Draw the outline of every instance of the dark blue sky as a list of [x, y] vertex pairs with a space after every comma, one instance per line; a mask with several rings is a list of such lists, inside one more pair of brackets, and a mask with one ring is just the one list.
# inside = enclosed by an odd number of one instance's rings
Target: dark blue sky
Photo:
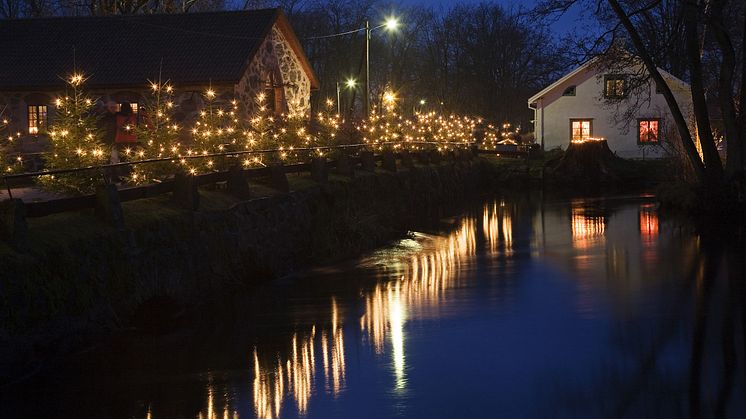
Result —
[[[527, 10], [535, 6], [538, 0], [400, 0], [394, 3], [405, 5], [422, 5], [435, 8], [436, 9], [440, 8], [447, 9], [459, 4], [477, 4], [487, 2], [493, 2], [501, 4], [507, 9], [522, 9]], [[552, 30], [559, 35], [570, 32], [575, 26], [588, 24], [583, 22], [577, 7], [570, 9], [566, 15], [562, 17], [552, 26]]]

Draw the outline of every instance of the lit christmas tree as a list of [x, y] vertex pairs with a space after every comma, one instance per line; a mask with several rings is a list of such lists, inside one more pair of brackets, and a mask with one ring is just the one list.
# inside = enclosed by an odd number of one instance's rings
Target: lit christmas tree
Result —
[[[201, 112], [192, 130], [193, 138], [193, 148], [187, 149], [187, 155], [206, 155], [234, 151], [237, 147], [237, 135], [240, 131], [240, 122], [238, 116], [238, 102], [233, 100], [229, 107], [224, 107], [216, 102], [216, 92], [209, 88], [203, 95], [206, 107]], [[202, 159], [192, 159], [188, 164], [190, 173], [220, 170], [226, 170], [230, 160], [225, 157], [210, 157]]]
[[137, 137], [140, 141], [140, 146], [136, 149], [125, 149], [124, 154], [140, 160], [147, 159], [173, 158], [168, 161], [138, 165], [134, 165], [130, 180], [135, 183], [144, 183], [154, 180], [162, 180], [184, 169], [185, 165], [181, 163], [182, 145], [179, 138], [180, 128], [172, 119], [175, 106], [173, 100], [173, 87], [167, 82], [158, 82], [151, 82], [151, 95], [140, 111], [141, 120], [136, 129]]
[[[259, 93], [255, 99], [257, 112], [254, 113], [250, 119], [247, 127], [243, 130], [244, 140], [244, 150], [248, 151], [257, 150], [266, 150], [277, 149], [279, 146], [279, 134], [276, 129], [277, 119], [273, 114], [266, 102], [267, 98], [264, 93]], [[260, 166], [266, 165], [273, 157], [262, 154], [254, 154], [243, 158], [243, 167]]]
[[20, 138], [20, 132], [14, 136], [12, 133], [7, 132], [10, 122], [9, 118], [5, 114], [5, 108], [0, 109], [0, 169], [5, 173], [13, 173], [22, 171], [22, 166], [23, 160], [20, 154], [19, 154], [14, 157], [11, 155], [15, 154], [12, 149], [18, 138]]
[[[66, 80], [67, 84], [68, 96], [56, 99], [56, 113], [54, 123], [48, 131], [52, 146], [50, 151], [45, 157], [46, 169], [51, 170], [79, 168], [100, 165], [107, 163], [109, 159], [109, 154], [104, 152], [105, 148], [101, 140], [102, 136], [97, 125], [97, 119], [94, 112], [94, 102], [84, 93], [83, 86], [86, 79], [82, 74], [75, 73]], [[103, 173], [99, 170], [87, 170], [74, 173], [41, 176], [39, 179], [42, 185], [52, 190], [76, 194], [84, 194], [93, 192], [96, 186], [102, 183]]]

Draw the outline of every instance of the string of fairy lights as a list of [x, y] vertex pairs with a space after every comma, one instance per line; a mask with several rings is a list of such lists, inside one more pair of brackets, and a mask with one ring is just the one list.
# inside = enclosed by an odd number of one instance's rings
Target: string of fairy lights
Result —
[[[313, 156], [322, 157], [339, 152], [332, 147], [360, 142], [372, 150], [420, 150], [433, 147], [442, 152], [474, 143], [476, 131], [483, 132], [482, 144], [487, 147], [494, 146], [518, 134], [486, 125], [481, 118], [459, 115], [446, 115], [433, 111], [419, 112], [407, 117], [399, 111], [396, 93], [386, 92], [383, 96], [382, 106], [373, 108], [369, 117], [361, 121], [348, 120], [337, 112], [336, 102], [330, 97], [322, 110], [310, 118], [300, 112], [289, 112], [276, 115], [265, 92], [256, 95], [251, 113], [241, 100], [223, 100], [211, 87], [202, 92], [203, 106], [190, 126], [179, 125], [173, 117], [178, 107], [174, 100], [175, 90], [170, 81], [149, 81], [149, 95], [139, 107], [139, 121], [135, 126], [125, 125], [124, 130], [132, 132], [138, 140], [121, 149], [122, 160], [132, 163], [132, 169], [124, 181], [137, 184], [162, 180], [178, 173], [199, 174], [226, 170], [239, 161], [244, 168], [265, 166], [273, 162], [296, 163]], [[56, 100], [56, 118], [46, 132], [51, 142], [51, 150], [43, 156], [46, 170], [70, 169], [107, 164], [110, 158], [110, 147], [103, 143], [104, 133], [97, 123], [94, 100], [85, 94], [86, 76], [77, 72], [66, 79], [67, 93]], [[99, 180], [90, 172], [39, 176], [40, 182], [52, 189], [79, 193], [90, 192]], [[6, 173], [22, 171], [22, 157], [14, 161], [4, 160]], [[276, 153], [246, 154], [254, 150], [276, 150]], [[230, 157], [230, 152], [240, 152], [240, 160]], [[7, 139], [10, 144], [16, 139], [11, 135]], [[5, 118], [0, 128], [9, 123]]]

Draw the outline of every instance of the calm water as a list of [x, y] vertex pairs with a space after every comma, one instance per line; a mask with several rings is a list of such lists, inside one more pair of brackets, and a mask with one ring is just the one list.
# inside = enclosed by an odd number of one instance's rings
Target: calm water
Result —
[[743, 250], [695, 235], [692, 229], [661, 218], [653, 204], [644, 199], [606, 199], [545, 202], [525, 198], [519, 201], [489, 200], [452, 219], [445, 220], [440, 230], [411, 232], [411, 236], [351, 263], [321, 269], [254, 290], [250, 296], [235, 295], [194, 311], [186, 325], [159, 337], [135, 334], [117, 337], [73, 356], [20, 387], [3, 390], [0, 417], [267, 418], [310, 418], [631, 417], [746, 417], [744, 390], [745, 296]]

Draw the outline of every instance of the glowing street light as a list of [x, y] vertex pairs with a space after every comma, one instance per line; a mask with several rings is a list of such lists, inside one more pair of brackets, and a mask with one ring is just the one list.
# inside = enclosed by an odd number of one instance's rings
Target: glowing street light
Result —
[[[337, 114], [341, 116], [341, 106], [340, 95], [341, 97], [340, 88], [340, 83], [338, 82], [336, 83], [337, 103]], [[345, 84], [346, 88], [351, 89], [351, 90], [356, 88], [357, 86], [357, 80], [353, 78], [348, 78], [345, 82]]]
[[365, 116], [368, 117], [370, 112], [370, 46], [371, 32], [382, 27], [391, 32], [396, 31], [399, 26], [399, 20], [395, 17], [391, 16], [382, 24], [372, 28], [370, 26], [369, 21], [366, 20], [365, 28], [366, 32], [365, 59], [366, 76], [365, 89], [365, 98], [364, 102], [365, 108]]

